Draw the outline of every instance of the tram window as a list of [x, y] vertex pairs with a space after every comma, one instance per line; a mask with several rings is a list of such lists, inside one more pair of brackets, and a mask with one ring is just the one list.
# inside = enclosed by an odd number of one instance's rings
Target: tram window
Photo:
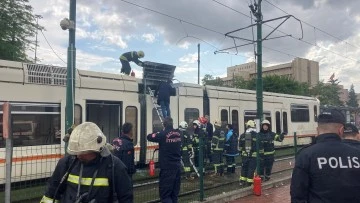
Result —
[[283, 112], [283, 132], [289, 133], [288, 132], [288, 127], [287, 116], [287, 112]]
[[275, 114], [276, 124], [276, 133], [279, 134], [281, 133], [281, 121], [280, 112], [278, 111], [277, 110]]
[[163, 128], [162, 122], [161, 121], [159, 117], [155, 108], [153, 108], [152, 113], [152, 122], [153, 132], [158, 132], [162, 130]]
[[200, 114], [198, 109], [196, 108], [186, 108], [184, 112], [184, 114], [185, 118], [184, 118], [187, 123], [188, 121], [189, 126], [193, 126], [191, 124], [193, 121], [198, 119]]
[[[255, 120], [257, 117], [257, 113], [258, 112], [254, 111], [246, 110], [248, 111], [244, 111], [244, 126], [245, 128], [243, 129], [246, 129], [246, 126], [245, 125], [248, 120]], [[263, 112], [264, 118], [264, 119], [268, 120], [271, 124], [271, 112], [269, 111], [265, 111]]]
[[294, 122], [309, 122], [309, 106], [307, 105], [291, 104], [291, 121]]
[[[12, 118], [13, 146], [15, 147], [28, 146], [39, 145], [60, 144], [61, 134], [61, 125], [60, 104], [27, 103], [12, 103]], [[2, 138], [2, 120], [1, 118], [0, 129], [0, 135]], [[4, 147], [4, 140], [0, 140], [0, 147]], [[2, 119], [2, 111], [0, 116]]]
[[317, 122], [317, 107], [318, 106], [314, 105], [314, 121]]
[[133, 106], [127, 106], [125, 110], [125, 122], [131, 123], [133, 125], [132, 134], [133, 143], [136, 144], [137, 142], [137, 108]]
[[236, 131], [238, 135], [239, 133], [239, 126], [238, 115], [238, 111], [236, 110], [232, 110], [232, 119], [231, 123], [232, 121], [232, 126], [233, 126], [235, 133]]
[[79, 104], [75, 104], [74, 109], [74, 123], [76, 126], [82, 123], [82, 108]]
[[228, 111], [226, 109], [222, 109], [220, 113], [221, 115], [221, 121], [223, 125], [229, 124], [228, 123]]

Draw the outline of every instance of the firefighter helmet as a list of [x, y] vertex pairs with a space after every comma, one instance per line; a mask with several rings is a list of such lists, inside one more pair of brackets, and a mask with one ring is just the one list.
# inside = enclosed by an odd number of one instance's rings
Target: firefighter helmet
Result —
[[266, 124], [270, 126], [270, 124], [269, 120], [265, 120], [267, 119], [263, 120], [261, 124], [263, 125]]
[[144, 52], [142, 51], [138, 51], [137, 53], [139, 57], [139, 58], [143, 58], [144, 56]]
[[198, 119], [201, 124], [205, 124], [209, 121], [204, 117], [199, 117], [199, 119]]
[[219, 120], [215, 120], [214, 123], [214, 125], [220, 127], [221, 126], [221, 122]]
[[188, 127], [188, 125], [186, 121], [182, 121], [181, 123], [180, 121], [179, 128], [180, 129], [187, 129]]
[[249, 127], [254, 128], [255, 126], [255, 122], [252, 120], [248, 120], [246, 124], [246, 127]]
[[197, 125], [199, 128], [201, 126], [201, 122], [200, 124], [199, 120], [194, 120], [193, 123], [193, 125]]
[[102, 152], [106, 143], [106, 138], [105, 136], [97, 125], [91, 122], [85, 122], [75, 127], [70, 136], [69, 143], [67, 150], [67, 152], [71, 155], [77, 155], [84, 154], [91, 151], [94, 152]]

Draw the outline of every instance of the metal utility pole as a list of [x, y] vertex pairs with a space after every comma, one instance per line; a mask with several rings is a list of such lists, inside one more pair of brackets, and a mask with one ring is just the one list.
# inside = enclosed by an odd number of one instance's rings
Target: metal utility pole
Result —
[[38, 39], [38, 29], [39, 31], [38, 20], [39, 18], [43, 18], [42, 17], [41, 15], [35, 15], [36, 21], [36, 25], [37, 23], [36, 28], [37, 30], [36, 33], [35, 50], [35, 57], [34, 61], [36, 65], [37, 62], [37, 53]]
[[[76, 0], [70, 0], [70, 9], [69, 28], [68, 26], [69, 32], [69, 44], [67, 58], [67, 75], [66, 102], [66, 109], [65, 116], [66, 114], [65, 126], [66, 130], [71, 128], [74, 122], [74, 111], [75, 89], [75, 66], [76, 58], [75, 37], [75, 33], [76, 11]], [[65, 152], [67, 147], [67, 142], [65, 142]]]
[[257, 60], [257, 79], [256, 88], [257, 108], [257, 116], [260, 120], [260, 123], [263, 119], [263, 90], [262, 69], [262, 20], [261, 5], [261, 1], [263, 0], [258, 0], [258, 4], [256, 5], [255, 3], [255, 9], [257, 6], [257, 10], [252, 11], [254, 16], [256, 17], [257, 35], [257, 54], [256, 52]]
[[198, 45], [198, 84], [200, 84], [200, 42]]

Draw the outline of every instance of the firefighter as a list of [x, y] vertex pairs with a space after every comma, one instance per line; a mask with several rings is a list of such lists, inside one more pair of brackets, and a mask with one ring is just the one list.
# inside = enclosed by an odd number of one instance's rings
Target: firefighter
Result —
[[213, 125], [210, 121], [210, 119], [208, 115], [205, 115], [205, 121], [206, 134], [207, 136], [205, 137], [206, 151], [205, 156], [206, 154], [206, 158], [210, 164], [212, 162], [211, 153], [212, 150], [211, 145], [214, 129], [213, 130]]
[[271, 131], [271, 125], [269, 121], [267, 120], [263, 120], [261, 124], [261, 128], [259, 133], [259, 137], [261, 140], [263, 144], [264, 150], [264, 154], [263, 158], [260, 163], [260, 173], [259, 175], [261, 176], [262, 180], [268, 181], [270, 178], [271, 173], [274, 161], [274, 157], [275, 151], [274, 141], [282, 142], [284, 138], [285, 133], [284, 132], [279, 135]]
[[163, 122], [164, 130], [154, 133], [147, 135], [147, 140], [153, 142], [159, 143], [159, 162], [160, 166], [159, 185], [159, 191], [161, 202], [165, 202], [174, 203], [178, 202], [178, 195], [180, 190], [180, 186], [181, 180], [180, 181], [181, 167], [181, 143], [182, 143], [180, 131], [173, 129], [173, 119], [169, 117], [166, 117]]
[[191, 158], [193, 153], [192, 150], [192, 136], [186, 132], [188, 125], [185, 120], [179, 123], [179, 129], [181, 133], [182, 137], [182, 157], [183, 167], [186, 179], [190, 179], [191, 180], [195, 178], [192, 176], [191, 175], [191, 165], [190, 158]]
[[133, 202], [133, 197], [132, 182], [126, 170], [126, 166], [116, 157], [111, 154], [106, 143], [106, 138], [102, 132], [96, 124], [89, 122], [85, 122], [75, 127], [70, 136], [67, 151], [69, 155], [60, 159], [48, 183], [48, 187], [40, 203], [57, 202], [95, 202], [99, 203], [116, 202]]
[[132, 176], [136, 171], [134, 163], [135, 158], [134, 157], [134, 146], [132, 136], [132, 131], [133, 127], [131, 123], [124, 123], [122, 127], [122, 131], [121, 135], [113, 140], [112, 144], [114, 148], [113, 154], [116, 156], [126, 165], [128, 174], [132, 179]]
[[211, 155], [212, 163], [214, 167], [214, 172], [213, 176], [222, 176], [224, 172], [224, 166], [222, 158], [224, 150], [225, 140], [225, 134], [223, 130], [221, 129], [221, 125], [220, 121], [216, 121], [214, 122], [215, 130], [212, 137], [211, 146]]
[[162, 112], [163, 118], [170, 117], [171, 117], [170, 106], [170, 96], [171, 96], [173, 91], [174, 91], [173, 87], [171, 86], [172, 82], [171, 78], [166, 81], [161, 81], [156, 90], [155, 91], [154, 95], [157, 97], [157, 104], [160, 105]]
[[201, 122], [200, 124], [199, 120], [194, 120], [193, 123], [193, 146], [195, 167], [198, 167], [199, 165], [199, 135], [201, 128]]
[[[253, 180], [254, 174], [256, 167], [256, 162], [257, 152], [256, 141], [258, 136], [255, 127], [255, 122], [252, 120], [248, 120], [245, 125], [246, 127], [246, 131], [240, 136], [239, 143], [239, 147], [241, 155], [242, 161], [241, 174], [239, 179], [240, 181], [240, 185], [243, 186], [249, 186], [253, 184]], [[263, 150], [263, 146], [261, 142], [259, 142], [259, 156], [262, 157], [264, 152]]]
[[236, 164], [235, 161], [235, 157], [239, 155], [238, 148], [238, 136], [234, 131], [233, 133], [233, 128], [231, 124], [227, 124], [226, 127], [227, 130], [225, 144], [225, 152], [227, 169], [227, 173], [235, 173], [235, 168]]
[[121, 73], [126, 73], [124, 74], [129, 75], [131, 71], [131, 67], [129, 63], [131, 61], [135, 63], [139, 66], [143, 66], [143, 62], [140, 61], [139, 58], [143, 58], [144, 56], [144, 52], [142, 51], [130, 51], [132, 52], [127, 52], [121, 55], [119, 59], [120, 59], [121, 65], [122, 63]]

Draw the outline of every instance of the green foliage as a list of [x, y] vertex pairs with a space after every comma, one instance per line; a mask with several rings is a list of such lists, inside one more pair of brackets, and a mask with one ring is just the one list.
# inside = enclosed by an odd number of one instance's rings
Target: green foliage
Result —
[[35, 43], [31, 39], [35, 36], [37, 29], [44, 29], [41, 27], [37, 27], [35, 17], [32, 13], [32, 8], [29, 4], [29, 0], [1, 0], [0, 13], [0, 59], [8, 60], [21, 61], [29, 61], [29, 59], [26, 55], [26, 51], [34, 48], [30, 47]]
[[337, 79], [335, 80], [329, 80], [329, 83], [324, 83], [323, 81], [319, 81], [317, 85], [313, 87], [311, 91], [311, 95], [317, 97], [320, 101], [321, 105], [338, 106], [343, 106], [343, 104], [341, 100], [340, 99], [339, 92], [340, 88], [338, 85], [339, 83]]
[[348, 99], [347, 105], [350, 107], [357, 107], [355, 108], [359, 107], [359, 105], [357, 101], [357, 97], [354, 89], [354, 85], [352, 84], [349, 91], [349, 101]]
[[[308, 96], [310, 95], [309, 86], [307, 83], [301, 83], [296, 81], [289, 77], [285, 76], [272, 75], [268, 75], [263, 78], [263, 91], [270, 92], [288, 94], [299, 95]], [[241, 77], [237, 77], [234, 81], [234, 87], [244, 89], [256, 90], [256, 79], [254, 78], [248, 81], [246, 81], [242, 78]]]
[[224, 82], [218, 77], [215, 78], [211, 75], [210, 74], [206, 74], [202, 80], [202, 84], [205, 85], [221, 86], [224, 86]]

